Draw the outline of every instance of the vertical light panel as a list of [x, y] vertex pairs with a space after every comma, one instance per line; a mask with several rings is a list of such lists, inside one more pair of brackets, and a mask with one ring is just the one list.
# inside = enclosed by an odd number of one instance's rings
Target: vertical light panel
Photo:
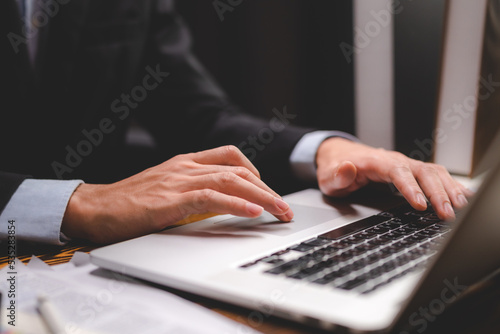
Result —
[[483, 45], [484, 39], [484, 29], [486, 16], [487, 0], [452, 0], [448, 6], [447, 30], [445, 40], [438, 110], [437, 129], [440, 134], [441, 140], [437, 140], [434, 159], [436, 163], [444, 165], [450, 172], [469, 176], [472, 170], [476, 123], [477, 102]]
[[395, 146], [394, 115], [393, 36], [393, 25], [392, 0], [354, 0], [354, 45], [355, 108], [356, 135], [365, 143], [377, 147], [381, 147], [392, 150]]

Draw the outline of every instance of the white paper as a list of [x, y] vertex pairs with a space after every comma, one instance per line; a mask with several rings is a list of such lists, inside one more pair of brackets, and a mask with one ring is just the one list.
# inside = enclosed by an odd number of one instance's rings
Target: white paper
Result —
[[[186, 334], [196, 333], [211, 334], [247, 334], [259, 333], [252, 329], [158, 288], [151, 287], [139, 281], [98, 267], [90, 263], [88, 254], [76, 253], [69, 263], [53, 266], [49, 266], [34, 257], [27, 266], [16, 261], [15, 287], [16, 328], [8, 325], [7, 308], [13, 298], [9, 298], [10, 283], [6, 280], [11, 276], [8, 266], [0, 270], [0, 289], [2, 293], [2, 313], [2, 321], [5, 329], [16, 330], [20, 324], [24, 328], [28, 328], [27, 323], [21, 324], [24, 320], [30, 323], [36, 314], [36, 297], [42, 293], [48, 296], [64, 323], [68, 334], [99, 333], [140, 334], [161, 334], [165, 333]], [[31, 331], [37, 334], [44, 333], [38, 321], [37, 328]]]

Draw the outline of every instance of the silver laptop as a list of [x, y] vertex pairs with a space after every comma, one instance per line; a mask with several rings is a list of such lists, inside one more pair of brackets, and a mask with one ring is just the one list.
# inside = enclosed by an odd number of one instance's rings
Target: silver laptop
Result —
[[357, 332], [389, 331], [395, 328], [420, 330], [427, 326], [430, 317], [435, 317], [470, 285], [479, 281], [500, 268], [500, 206], [498, 200], [500, 193], [500, 140], [496, 139], [489, 153], [491, 170], [469, 206], [458, 214], [457, 220], [451, 223], [439, 221], [433, 211], [418, 212], [403, 204], [401, 198], [376, 195], [349, 201], [326, 198], [317, 190], [307, 190], [286, 196], [296, 215], [292, 223], [282, 223], [266, 213], [257, 219], [247, 219], [226, 215], [212, 218], [91, 251], [92, 262], [102, 267], [173, 288], [253, 309], [261, 314], [271, 314], [325, 329], [342, 328]]

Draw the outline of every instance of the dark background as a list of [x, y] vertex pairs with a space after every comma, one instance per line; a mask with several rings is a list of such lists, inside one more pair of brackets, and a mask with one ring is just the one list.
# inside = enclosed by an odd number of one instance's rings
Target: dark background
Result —
[[[289, 0], [255, 1], [244, 0], [231, 11], [225, 11], [221, 20], [211, 0], [182, 0], [177, 2], [177, 8], [188, 24], [193, 36], [195, 53], [235, 102], [248, 112], [265, 117], [272, 117], [272, 109], [287, 106], [287, 112], [298, 116], [293, 123], [324, 129], [342, 130], [355, 134], [353, 64], [346, 61], [339, 46], [343, 42], [353, 45], [353, 19], [352, 0]], [[430, 155], [411, 154], [422, 150], [416, 143], [431, 139], [436, 105], [445, 0], [400, 0], [403, 11], [395, 16], [395, 94], [396, 149], [417, 158], [429, 159]], [[220, 1], [229, 5], [227, 0]]]
[[295, 123], [327, 129], [334, 129], [353, 132], [354, 128], [353, 103], [353, 68], [346, 61], [339, 47], [342, 41], [352, 44], [352, 6], [350, 0], [324, 0], [304, 1], [290, 0], [252, 1], [244, 0], [231, 11], [226, 11], [222, 22], [211, 1], [189, 0], [182, 0], [177, 2], [178, 11], [182, 14], [192, 31], [195, 53], [235, 102], [249, 112], [266, 117], [271, 117], [273, 108], [281, 109], [286, 104], [288, 113], [296, 114]]
[[396, 149], [414, 158], [422, 160], [429, 160], [433, 154], [426, 147], [422, 148], [422, 143], [428, 143], [433, 138], [432, 133], [435, 126], [435, 111], [437, 107], [438, 85], [444, 27], [446, 0], [400, 0], [404, 9], [394, 17], [395, 63], [395, 87]]

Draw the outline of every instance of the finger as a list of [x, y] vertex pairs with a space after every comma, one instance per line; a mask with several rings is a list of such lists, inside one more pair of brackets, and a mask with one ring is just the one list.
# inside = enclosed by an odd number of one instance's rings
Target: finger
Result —
[[443, 167], [439, 167], [438, 173], [440, 177], [448, 196], [451, 200], [454, 207], [460, 209], [466, 206], [468, 202], [461, 186], [458, 182], [454, 180], [447, 170]]
[[351, 161], [345, 161], [340, 163], [329, 171], [321, 172], [322, 176], [319, 176], [319, 186], [323, 193], [330, 196], [344, 196], [353, 191], [357, 190], [352, 187], [355, 182], [357, 174], [357, 168]]
[[211, 165], [220, 165], [237, 166], [241, 166], [246, 168], [251, 171], [254, 175], [260, 178], [260, 174], [257, 169], [239, 149], [234, 146], [229, 145], [213, 149], [195, 153], [193, 155], [193, 161], [194, 161], [200, 164]]
[[414, 208], [418, 210], [425, 210], [427, 207], [427, 203], [423, 192], [409, 167], [404, 166], [400, 166], [402, 167], [397, 167], [390, 170], [389, 175], [390, 180], [398, 190], [412, 206]]
[[422, 167], [418, 173], [417, 178], [418, 182], [425, 193], [429, 199], [437, 213], [440, 218], [446, 220], [455, 218], [455, 214], [452, 207], [450, 199], [446, 191], [438, 172], [435, 168], [425, 165], [427, 166]]
[[469, 198], [475, 195], [475, 192], [472, 190], [466, 187], [462, 184], [460, 182], [456, 181], [457, 183], [460, 187], [467, 198]]
[[209, 189], [204, 189], [184, 193], [182, 196], [182, 210], [186, 215], [195, 213], [197, 214], [209, 212], [212, 212], [220, 214], [230, 214], [242, 217], [254, 218], [260, 216], [264, 209], [258, 205], [241, 198], [225, 194]]
[[190, 190], [203, 189], [210, 189], [232, 196], [241, 198], [258, 205], [262, 207], [267, 211], [283, 221], [289, 221], [294, 216], [288, 204], [281, 199], [266, 191], [260, 188], [254, 184], [246, 180], [231, 172], [222, 172], [224, 173], [208, 174], [195, 177], [190, 184]]
[[196, 169], [196, 170], [190, 174], [194, 176], [196, 175], [198, 176], [202, 175], [220, 173], [230, 172], [237, 175], [243, 179], [248, 181], [254, 184], [260, 188], [268, 192], [274, 196], [280, 198], [282, 197], [278, 194], [259, 178], [249, 170], [247, 168], [243, 167], [224, 166], [218, 165], [203, 165], [203, 168]]

